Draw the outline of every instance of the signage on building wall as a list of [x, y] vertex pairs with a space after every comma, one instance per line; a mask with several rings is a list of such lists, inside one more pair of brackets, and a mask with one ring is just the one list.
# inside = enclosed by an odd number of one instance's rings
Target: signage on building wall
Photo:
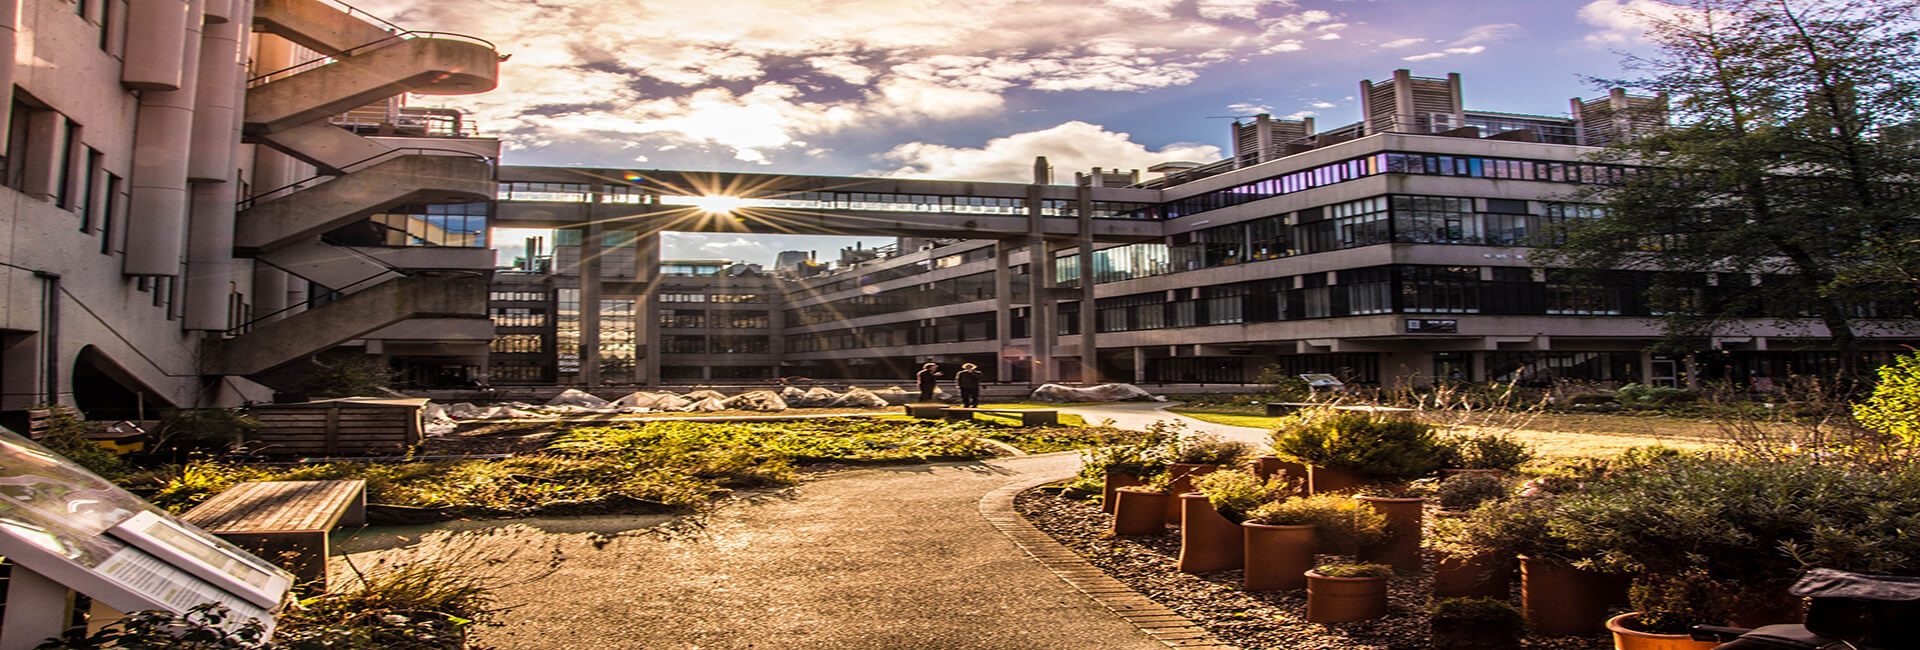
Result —
[[1410, 333], [1458, 333], [1457, 319], [1407, 319], [1405, 323], [1405, 332]]

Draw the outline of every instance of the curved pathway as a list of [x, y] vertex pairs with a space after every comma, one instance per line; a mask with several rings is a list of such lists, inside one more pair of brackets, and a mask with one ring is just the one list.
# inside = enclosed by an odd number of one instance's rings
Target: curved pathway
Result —
[[[699, 531], [676, 537], [646, 533], [639, 519], [624, 533], [616, 520], [601, 531], [557, 531], [518, 526], [455, 542], [466, 557], [509, 548], [544, 549], [557, 545], [567, 558], [551, 576], [502, 591], [502, 626], [479, 630], [478, 642], [503, 648], [613, 649], [618, 648], [1090, 648], [1145, 649], [1187, 644], [1163, 634], [1151, 636], [1110, 610], [1113, 603], [1091, 599], [1085, 580], [1096, 577], [1060, 567], [1078, 558], [1023, 550], [1043, 540], [1022, 538], [1013, 529], [1025, 524], [1006, 511], [988, 512], [999, 493], [1010, 503], [1013, 486], [1069, 476], [1079, 465], [1075, 452], [969, 462], [855, 470], [807, 481], [785, 498], [766, 498], [730, 506], [702, 519]], [[1158, 412], [1159, 403], [1067, 408], [1093, 422], [1112, 418], [1118, 427], [1141, 428], [1158, 419], [1176, 418], [1194, 429], [1248, 440], [1266, 435], [1261, 430], [1215, 425]], [[531, 567], [547, 560], [544, 553], [527, 552], [507, 561]]]

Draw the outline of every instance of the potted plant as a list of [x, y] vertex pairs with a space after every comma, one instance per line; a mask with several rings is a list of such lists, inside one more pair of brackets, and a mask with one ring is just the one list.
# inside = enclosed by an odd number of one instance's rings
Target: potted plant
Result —
[[1514, 525], [1514, 513], [1497, 501], [1457, 516], [1437, 518], [1424, 542], [1439, 555], [1433, 575], [1432, 591], [1436, 598], [1482, 598], [1505, 599], [1511, 594], [1516, 550], [1524, 541], [1517, 538], [1518, 527]]
[[1307, 620], [1318, 623], [1342, 623], [1368, 620], [1385, 616], [1387, 608], [1387, 581], [1393, 574], [1393, 567], [1381, 564], [1332, 564], [1314, 568], [1306, 573], [1308, 594], [1307, 607]]
[[1350, 554], [1379, 543], [1387, 534], [1387, 521], [1374, 510], [1350, 498], [1334, 495], [1315, 495], [1310, 497], [1296, 497], [1264, 504], [1253, 511], [1242, 525], [1245, 537], [1244, 588], [1250, 591], [1289, 590], [1304, 588], [1306, 584], [1304, 571], [1312, 567], [1315, 553]]
[[1381, 542], [1363, 549], [1361, 556], [1364, 561], [1388, 564], [1401, 571], [1418, 571], [1422, 566], [1420, 554], [1424, 515], [1424, 498], [1407, 496], [1399, 492], [1375, 489], [1369, 494], [1357, 495], [1355, 499], [1374, 509], [1388, 522], [1388, 534]]
[[1286, 489], [1285, 481], [1263, 482], [1250, 472], [1237, 468], [1208, 473], [1192, 479], [1197, 492], [1179, 495], [1183, 509], [1181, 531], [1182, 543], [1178, 561], [1178, 571], [1198, 573], [1241, 568], [1243, 564], [1244, 538], [1239, 524], [1249, 512], [1274, 498], [1274, 492]]
[[1448, 451], [1429, 425], [1404, 415], [1322, 409], [1302, 412], [1275, 432], [1272, 441], [1273, 451], [1280, 457], [1306, 464], [1309, 468], [1309, 491], [1314, 494], [1351, 491], [1369, 483], [1397, 483], [1427, 475], [1439, 467]]
[[1629, 596], [1634, 611], [1616, 616], [1605, 622], [1618, 650], [1712, 650], [1718, 642], [1692, 640], [1688, 632], [1696, 624], [1723, 625], [1729, 620], [1731, 613], [1727, 596], [1732, 590], [1698, 570], [1672, 576], [1644, 576], [1632, 586]]
[[1441, 472], [1445, 475], [1470, 474], [1479, 473], [1483, 474], [1504, 475], [1535, 458], [1534, 450], [1526, 444], [1500, 433], [1480, 433], [1482, 434], [1456, 436], [1446, 442], [1450, 450]]
[[1486, 502], [1506, 498], [1509, 493], [1507, 482], [1498, 476], [1482, 473], [1467, 473], [1448, 476], [1440, 482], [1434, 493], [1435, 498], [1443, 513], [1462, 513], [1470, 511]]
[[1149, 476], [1143, 485], [1117, 488], [1115, 492], [1115, 508], [1112, 532], [1115, 536], [1137, 536], [1156, 535], [1165, 531], [1165, 513], [1170, 496], [1171, 475], [1165, 471]]
[[1307, 483], [1308, 469], [1304, 464], [1272, 455], [1261, 455], [1254, 458], [1254, 473], [1265, 481], [1277, 477], [1286, 477], [1294, 492], [1286, 496], [1304, 495]]
[[1144, 484], [1147, 477], [1164, 472], [1172, 452], [1176, 434], [1161, 428], [1152, 428], [1136, 443], [1110, 446], [1083, 451], [1080, 477], [1085, 483], [1102, 485], [1102, 507], [1109, 515], [1115, 511], [1115, 492], [1117, 488]]
[[1434, 650], [1519, 650], [1527, 623], [1520, 611], [1505, 601], [1489, 598], [1444, 598], [1436, 602], [1432, 610], [1430, 621], [1431, 641]]
[[[1167, 471], [1172, 477], [1171, 489], [1173, 494], [1180, 495], [1193, 491], [1192, 479], [1234, 465], [1250, 455], [1251, 447], [1245, 443], [1225, 440], [1216, 436], [1200, 435], [1179, 440], [1174, 444]], [[1170, 523], [1179, 524], [1182, 520], [1182, 508], [1178, 499], [1169, 502], [1167, 517]]]

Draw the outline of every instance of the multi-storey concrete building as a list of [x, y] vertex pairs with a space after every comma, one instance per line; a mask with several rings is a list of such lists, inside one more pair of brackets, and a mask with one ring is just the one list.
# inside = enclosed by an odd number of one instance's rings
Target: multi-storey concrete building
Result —
[[123, 417], [158, 407], [227, 404], [269, 397], [268, 386], [290, 387], [308, 365], [342, 351], [378, 353], [418, 376], [438, 374], [446, 366], [483, 366], [493, 331], [485, 316], [485, 291], [493, 260], [484, 240], [499, 143], [478, 137], [457, 111], [407, 106], [402, 95], [468, 95], [493, 88], [501, 56], [480, 38], [406, 30], [330, 0], [7, 0], [0, 9], [1, 86], [13, 94], [0, 114], [4, 132], [4, 187], [0, 197], [0, 411], [49, 401], [78, 406], [91, 417]]
[[[504, 166], [495, 224], [558, 229], [581, 250], [553, 276], [501, 276], [496, 291], [539, 285], [555, 319], [540, 341], [493, 358], [494, 379], [500, 383], [631, 384], [716, 383], [781, 376], [901, 380], [923, 361], [974, 362], [999, 381], [1247, 382], [1271, 365], [1291, 373], [1328, 372], [1361, 382], [1532, 381], [1561, 378], [1666, 384], [1823, 371], [1834, 363], [1824, 328], [1798, 305], [1771, 305], [1694, 354], [1655, 355], [1662, 330], [1646, 297], [1647, 271], [1578, 276], [1531, 264], [1530, 249], [1558, 221], [1590, 217], [1599, 208], [1569, 199], [1578, 185], [1613, 182], [1628, 170], [1589, 161], [1595, 147], [1664, 123], [1664, 98], [1625, 95], [1574, 101], [1571, 118], [1466, 110], [1459, 76], [1420, 79], [1403, 70], [1384, 83], [1362, 82], [1363, 121], [1318, 133], [1313, 124], [1259, 116], [1233, 126], [1234, 157], [1214, 164], [1158, 164], [1159, 180], [1096, 169], [1058, 185], [1040, 160], [1031, 184]], [[912, 243], [881, 257], [808, 278], [748, 278], [712, 273], [684, 273], [657, 262], [659, 231], [887, 235]], [[1888, 305], [1864, 328], [1877, 355], [1915, 339], [1911, 306]], [[1775, 279], [1725, 275], [1694, 278], [1703, 293], [1761, 291]], [[496, 299], [496, 323], [507, 328], [514, 304]], [[736, 319], [750, 326], [739, 332], [713, 327]]]

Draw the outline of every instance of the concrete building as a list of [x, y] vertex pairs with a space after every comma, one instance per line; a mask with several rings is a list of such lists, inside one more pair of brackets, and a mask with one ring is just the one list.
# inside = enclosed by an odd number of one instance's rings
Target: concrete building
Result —
[[[1383, 83], [1362, 82], [1363, 121], [1319, 133], [1312, 124], [1259, 116], [1233, 126], [1234, 157], [1205, 165], [1175, 161], [1153, 167], [1161, 179], [1097, 169], [1058, 185], [1043, 158], [1030, 184], [574, 168], [504, 167], [495, 225], [560, 229], [560, 240], [580, 242], [578, 271], [499, 277], [495, 290], [548, 300], [554, 319], [541, 342], [492, 360], [495, 383], [640, 384], [748, 383], [773, 376], [901, 381], [921, 362], [976, 363], [995, 381], [1251, 382], [1268, 366], [1290, 373], [1329, 372], [1362, 383], [1583, 380], [1677, 385], [1703, 379], [1772, 377], [1831, 369], [1823, 326], [1786, 305], [1737, 324], [1694, 355], [1658, 356], [1661, 328], [1644, 294], [1650, 274], [1618, 271], [1596, 280], [1533, 267], [1529, 248], [1553, 222], [1592, 216], [1596, 208], [1566, 199], [1578, 185], [1611, 182], [1623, 169], [1587, 161], [1594, 147], [1665, 123], [1665, 99], [1613, 93], [1599, 100], [1573, 100], [1573, 116], [1538, 116], [1467, 109], [1459, 75], [1421, 79], [1402, 69]], [[887, 251], [855, 251], [827, 275], [742, 278], [688, 270], [696, 265], [654, 262], [662, 231], [896, 236], [903, 244]], [[1865, 323], [1866, 347], [1881, 356], [1916, 338], [1912, 310], [1886, 306], [1886, 319]], [[1772, 278], [1697, 277], [1702, 295], [1763, 290]], [[695, 188], [742, 188], [718, 199]]]
[[493, 89], [501, 56], [480, 38], [417, 32], [324, 0], [6, 0], [0, 12], [0, 49], [13, 53], [0, 68], [0, 85], [13, 93], [0, 116], [6, 135], [0, 223], [0, 412], [52, 401], [77, 406], [91, 418], [152, 416], [158, 407], [232, 404], [270, 398], [270, 388], [294, 389], [314, 363], [369, 353], [414, 376], [435, 379], [461, 367], [483, 368], [492, 331], [484, 302], [493, 259], [485, 241], [499, 145], [475, 132], [457, 111], [408, 105], [402, 95], [463, 95]]

